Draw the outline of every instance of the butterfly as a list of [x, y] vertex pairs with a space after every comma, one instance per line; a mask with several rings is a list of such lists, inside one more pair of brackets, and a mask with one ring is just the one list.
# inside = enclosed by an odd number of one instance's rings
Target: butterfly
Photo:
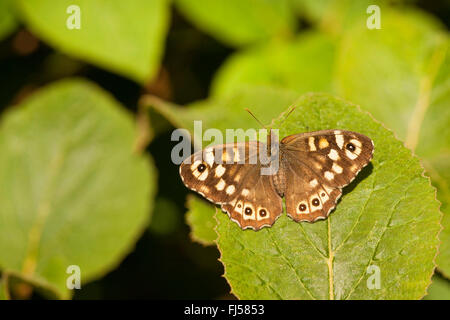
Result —
[[[243, 229], [250, 228], [256, 230], [273, 225], [283, 212], [282, 198], [285, 197], [286, 214], [295, 221], [303, 221], [314, 222], [320, 219], [326, 219], [342, 194], [342, 188], [352, 182], [357, 175], [372, 159], [374, 148], [373, 140], [360, 133], [342, 130], [326, 130], [296, 134], [284, 137], [274, 149], [272, 144], [271, 129], [267, 144], [257, 141], [250, 141], [212, 146], [197, 152], [184, 160], [179, 169], [182, 181], [190, 189], [197, 192], [210, 201], [221, 206], [222, 210]], [[269, 164], [262, 162], [261, 152], [267, 152], [270, 159], [278, 161], [277, 169], [269, 174], [262, 174], [262, 169], [267, 168]]]

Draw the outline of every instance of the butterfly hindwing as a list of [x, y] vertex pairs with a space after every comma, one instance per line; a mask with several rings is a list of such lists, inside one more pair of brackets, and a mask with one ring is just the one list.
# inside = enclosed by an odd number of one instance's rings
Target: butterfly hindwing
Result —
[[242, 183], [237, 190], [236, 197], [227, 203], [222, 205], [222, 209], [227, 212], [230, 218], [241, 226], [242, 229], [250, 228], [256, 230], [266, 226], [271, 226], [282, 213], [282, 198], [276, 193], [271, 176], [267, 175], [260, 175], [255, 165], [249, 172]]
[[286, 186], [285, 192], [287, 213], [296, 221], [314, 221], [322, 218], [326, 218], [335, 205], [342, 193], [341, 189], [352, 181], [363, 167], [369, 163], [372, 157], [374, 147], [371, 139], [359, 133], [341, 130], [325, 130], [294, 135], [286, 137], [281, 141], [281, 147], [283, 151], [283, 160], [286, 173]]
[[266, 147], [263, 143], [249, 142], [221, 145], [207, 148], [194, 154], [183, 162], [180, 167], [180, 174], [185, 186], [199, 193], [210, 201], [221, 205], [222, 209], [243, 229], [250, 228], [257, 230], [263, 227], [272, 225], [282, 212], [282, 200], [274, 188], [271, 176], [260, 174], [259, 151]]
[[294, 161], [285, 165], [286, 175], [286, 184], [285, 193], [286, 209], [287, 215], [296, 221], [306, 221], [313, 222], [317, 220], [326, 218], [335, 206], [337, 201], [342, 193], [340, 188], [332, 187], [324, 182], [323, 178], [308, 167], [299, 162]]

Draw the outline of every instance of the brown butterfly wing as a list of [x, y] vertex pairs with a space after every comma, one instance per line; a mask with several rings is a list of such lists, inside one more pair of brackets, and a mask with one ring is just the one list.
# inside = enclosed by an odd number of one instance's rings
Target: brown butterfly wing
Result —
[[258, 230], [265, 226], [271, 226], [282, 213], [282, 200], [275, 190], [271, 176], [260, 174], [262, 165], [259, 161], [259, 151], [264, 150], [265, 145], [259, 142], [253, 141], [249, 142], [221, 145], [207, 148], [194, 154], [183, 162], [180, 167], [180, 175], [184, 183], [188, 188], [197, 192], [213, 203], [220, 204], [223, 211], [243, 229], [250, 228]]
[[342, 194], [341, 189], [352, 181], [363, 167], [367, 165], [372, 158], [374, 147], [371, 139], [359, 133], [341, 130], [325, 130], [288, 136], [281, 141], [282, 163], [286, 177], [285, 192], [287, 214], [296, 221], [313, 221], [326, 218], [335, 206], [337, 201]]

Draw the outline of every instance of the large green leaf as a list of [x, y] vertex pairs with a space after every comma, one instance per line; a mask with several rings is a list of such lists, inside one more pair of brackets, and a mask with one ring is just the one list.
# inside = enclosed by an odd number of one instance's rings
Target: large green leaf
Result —
[[197, 0], [193, 1], [189, 0], [176, 0], [175, 3], [178, 9], [198, 27], [216, 37], [220, 40], [226, 43], [234, 46], [238, 46], [265, 40], [272, 37], [283, 37], [291, 34], [295, 25], [295, 18], [290, 8], [289, 0], [279, 0], [275, 1], [267, 0]]
[[436, 275], [432, 279], [433, 281], [431, 285], [428, 289], [428, 295], [424, 298], [427, 300], [450, 300], [450, 284], [449, 280], [444, 279]]
[[67, 269], [69, 265], [79, 265], [82, 283], [101, 276], [116, 266], [133, 245], [148, 221], [155, 188], [155, 171], [149, 158], [133, 151], [136, 134], [132, 119], [113, 98], [93, 84], [78, 80], [66, 80], [42, 89], [21, 104], [5, 114], [0, 129], [0, 178], [2, 185], [0, 196], [0, 269], [44, 289], [52, 291], [57, 297], [70, 298], [70, 292], [66, 289]]
[[[258, 51], [251, 51], [233, 56], [218, 73], [214, 81], [213, 94], [219, 97], [243, 85], [258, 84], [262, 83], [285, 87], [303, 93], [309, 90], [318, 90], [336, 93], [360, 105], [396, 132], [397, 136], [406, 140], [407, 145], [419, 155], [433, 183], [438, 189], [438, 198], [442, 203], [441, 210], [446, 213], [442, 223], [445, 227], [441, 235], [442, 243], [438, 260], [439, 267], [446, 275], [450, 275], [450, 111], [450, 54], [448, 48], [448, 35], [436, 21], [420, 12], [405, 10], [401, 12], [389, 10], [382, 10], [382, 30], [369, 30], [362, 24], [358, 24], [346, 32], [341, 42], [328, 42], [330, 54], [320, 54], [325, 42], [311, 39], [328, 39], [324, 36], [319, 34], [300, 36], [296, 41], [278, 46], [272, 45]], [[271, 56], [284, 57], [279, 63], [268, 63]], [[317, 53], [315, 57], [305, 56], [304, 52]], [[306, 61], [299, 64], [297, 58]], [[314, 79], [325, 80], [322, 84]], [[328, 66], [320, 69], [316, 66]]]
[[[138, 0], [126, 2], [119, 0], [61, 0], [57, 1], [47, 0], [20, 0], [19, 2], [23, 18], [32, 31], [51, 45], [67, 54], [87, 61], [123, 75], [142, 83], [151, 79], [156, 73], [159, 67], [169, 15], [168, 0]], [[66, 22], [72, 14], [66, 12], [70, 5], [76, 5], [80, 8], [81, 18], [80, 29], [70, 29], [66, 27]]]
[[200, 199], [197, 196], [189, 195], [187, 199], [187, 206], [189, 210], [186, 214], [186, 221], [189, 225], [191, 229], [191, 239], [195, 241], [204, 245], [213, 245], [217, 237], [217, 235], [214, 229], [216, 222], [212, 213], [211, 215], [211, 206], [205, 201]]
[[335, 53], [335, 43], [329, 36], [316, 32], [301, 33], [294, 41], [275, 42], [265, 46], [260, 46], [237, 52], [225, 63], [215, 77], [212, 86], [212, 95], [217, 96], [230, 94], [244, 84], [263, 85], [274, 84], [301, 92], [318, 91], [332, 91], [332, 75]]
[[[423, 177], [423, 169], [420, 164], [394, 135], [353, 104], [325, 94], [309, 94], [294, 103], [298, 107], [284, 122], [275, 116], [274, 126], [280, 128], [280, 136], [301, 132], [334, 128], [354, 130], [366, 134], [375, 141], [375, 154], [371, 165], [362, 171], [356, 180], [344, 190], [344, 194], [336, 209], [327, 220], [314, 223], [295, 223], [284, 215], [271, 227], [257, 232], [250, 230], [243, 231], [224, 214], [219, 209], [216, 214], [218, 239], [217, 243], [222, 255], [221, 260], [225, 267], [225, 275], [236, 297], [246, 299], [416, 299], [424, 296], [435, 266], [433, 261], [437, 251], [441, 216], [434, 189], [427, 178]], [[208, 115], [220, 112], [227, 115], [228, 128], [239, 128], [245, 115], [242, 107], [252, 101], [253, 108], [271, 113], [285, 111], [292, 102], [292, 93], [264, 88], [251, 89], [247, 88], [224, 100], [217, 99], [205, 102], [202, 114], [198, 109], [187, 107], [178, 119], [180, 124], [185, 123], [186, 115], [191, 112], [190, 116], [209, 124]], [[369, 290], [367, 284], [369, 275], [366, 270], [371, 266], [379, 267], [381, 279], [381, 288]], [[252, 124], [247, 121], [246, 128]], [[234, 115], [235, 124], [231, 119]]]
[[405, 140], [406, 145], [413, 150], [421, 158], [426, 169], [438, 191], [438, 198], [443, 204], [441, 210], [446, 213], [443, 223], [446, 228], [441, 235], [442, 244], [438, 261], [439, 268], [450, 276], [450, 108], [450, 57], [448, 36], [434, 20], [415, 12], [409, 14], [392, 12], [384, 14], [383, 29], [373, 33], [363, 28], [356, 28], [344, 38], [337, 64], [337, 74], [338, 92], [345, 97], [362, 105], [376, 117], [396, 132], [397, 136]]
[[383, 21], [384, 12], [390, 2], [396, 1], [399, 2], [404, 2], [408, 0], [360, 0], [356, 1], [352, 0], [291, 0], [293, 5], [301, 15], [314, 24], [323, 31], [338, 36], [355, 24], [366, 26], [366, 20], [375, 13], [371, 10], [367, 14], [367, 10], [370, 6], [377, 5], [380, 9], [380, 13], [381, 21]]
[[17, 20], [15, 12], [14, 4], [14, 0], [4, 0], [0, 1], [0, 40], [7, 36], [16, 28], [17, 24]]

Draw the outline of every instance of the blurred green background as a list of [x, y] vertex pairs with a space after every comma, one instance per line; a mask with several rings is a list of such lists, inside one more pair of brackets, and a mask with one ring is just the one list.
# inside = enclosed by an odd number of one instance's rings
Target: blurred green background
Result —
[[[213, 96], [223, 96], [246, 84], [266, 84], [290, 89], [302, 93], [313, 91], [332, 92], [369, 108], [376, 118], [395, 130], [401, 139], [408, 138], [408, 128], [398, 120], [398, 115], [411, 114], [411, 110], [402, 109], [408, 99], [414, 102], [421, 85], [411, 80], [428, 67], [421, 60], [428, 60], [431, 51], [448, 43], [447, 31], [450, 25], [450, 2], [445, 0], [376, 1], [290, 0], [217, 1], [211, 0], [144, 1], [130, 0], [119, 5], [119, 1], [14, 1], [0, 0], [0, 107], [3, 115], [14, 105], [20, 105], [41, 88], [58, 80], [75, 77], [89, 80], [110, 94], [140, 122], [143, 116], [139, 109], [139, 101], [143, 95], [149, 94], [179, 105], [184, 105]], [[199, 244], [192, 240], [185, 216], [188, 191], [181, 183], [177, 167], [169, 158], [174, 143], [170, 141], [172, 127], [167, 120], [154, 112], [151, 131], [142, 128], [143, 146], [153, 159], [158, 178], [147, 214], [150, 219], [134, 231], [135, 243], [128, 238], [128, 251], [114, 254], [114, 263], [93, 275], [94, 280], [83, 284], [82, 290], [75, 290], [73, 299], [133, 299], [234, 299], [226, 280], [216, 247]], [[401, 35], [402, 44], [388, 38], [381, 49], [367, 41], [366, 28], [368, 4], [378, 4], [381, 8], [381, 26]], [[9, 295], [13, 298], [46, 298], [55, 296], [11, 274], [7, 277]], [[448, 258], [449, 244], [440, 251], [447, 255], [430, 288], [428, 299], [450, 299]], [[72, 3], [81, 7], [81, 30], [63, 28], [69, 13], [65, 9]], [[442, 57], [432, 57], [429, 61], [444, 60], [437, 76], [446, 79], [447, 89], [449, 81], [447, 53]], [[372, 62], [379, 60], [390, 64], [400, 60], [405, 64], [391, 74]], [[443, 159], [438, 171], [445, 184], [450, 182], [448, 157]], [[442, 212], [448, 211], [448, 185], [441, 190]], [[446, 124], [450, 125], [447, 100], [443, 99], [441, 113]], [[386, 83], [365, 82], [359, 79], [370, 79], [372, 70]], [[389, 104], [391, 108], [379, 109], [373, 105], [378, 98], [379, 104]], [[418, 156], [430, 154], [419, 142]], [[397, 83], [403, 84], [397, 92], [389, 87]], [[444, 144], [449, 151], [449, 136], [444, 136]], [[380, 91], [363, 88], [377, 85]], [[412, 148], [418, 146], [412, 137]], [[0, 268], [6, 265], [0, 261]]]

